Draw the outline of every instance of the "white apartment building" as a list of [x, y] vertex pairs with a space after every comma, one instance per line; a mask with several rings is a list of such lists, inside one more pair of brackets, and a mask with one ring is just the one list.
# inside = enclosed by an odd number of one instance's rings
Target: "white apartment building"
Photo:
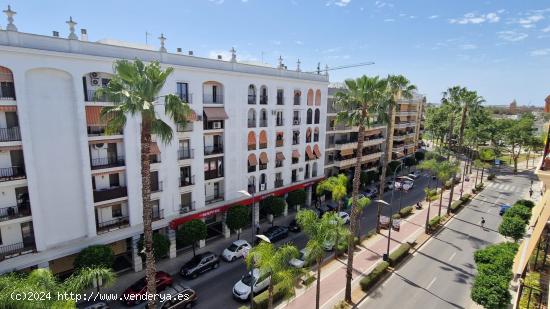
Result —
[[[313, 185], [323, 177], [325, 144], [326, 116], [328, 76], [287, 69], [281, 62], [277, 68], [239, 63], [235, 56], [225, 61], [167, 52], [162, 37], [160, 50], [87, 41], [87, 37], [77, 38], [72, 24], [70, 39], [19, 32], [9, 25], [0, 32], [0, 273], [32, 267], [49, 267], [55, 274], [70, 271], [75, 254], [91, 244], [110, 244], [117, 256], [125, 256], [137, 272], [143, 266], [136, 246], [142, 231], [142, 212], [140, 162], [140, 118], [130, 118], [120, 134], [107, 136], [98, 115], [102, 107], [114, 104], [108, 97], [97, 99], [93, 92], [108, 83], [113, 70], [113, 61], [120, 59], [158, 60], [163, 67], [175, 68], [160, 94], [175, 93], [188, 102], [195, 113], [187, 127], [177, 127], [172, 123], [175, 138], [168, 145], [158, 141], [152, 145], [152, 170], [153, 229], [169, 236], [171, 243], [170, 257], [176, 257], [175, 228], [192, 219], [203, 219], [209, 227], [209, 234], [230, 235], [224, 221], [226, 209], [235, 204], [250, 205], [252, 201], [237, 191], [243, 190], [255, 191], [255, 203], [269, 195], [283, 195], [293, 190], [306, 188], [309, 204]], [[167, 119], [160, 104], [156, 107], [159, 117]]]

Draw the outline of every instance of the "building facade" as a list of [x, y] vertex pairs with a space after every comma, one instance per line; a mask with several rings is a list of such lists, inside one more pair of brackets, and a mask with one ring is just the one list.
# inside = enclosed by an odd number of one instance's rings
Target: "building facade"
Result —
[[55, 274], [70, 271], [75, 254], [91, 244], [109, 244], [118, 256], [126, 257], [136, 271], [142, 268], [137, 245], [142, 229], [142, 213], [140, 165], [140, 117], [130, 117], [121, 133], [107, 136], [99, 114], [102, 107], [117, 104], [108, 97], [98, 97], [95, 92], [109, 83], [115, 59], [159, 60], [162, 67], [174, 67], [174, 73], [169, 77], [160, 94], [177, 93], [195, 111], [186, 127], [176, 126], [164, 113], [162, 104], [156, 104], [156, 115], [172, 125], [175, 137], [167, 145], [158, 140], [151, 146], [151, 180], [153, 208], [153, 229], [168, 236], [171, 242], [170, 257], [176, 257], [175, 229], [191, 219], [203, 219], [208, 225], [209, 236], [230, 236], [224, 222], [225, 212], [230, 206], [238, 204], [250, 205], [252, 200], [237, 191], [255, 192], [255, 203], [269, 195], [283, 195], [295, 189], [307, 189], [311, 201], [311, 185], [323, 177], [325, 145], [326, 115], [328, 76], [288, 70], [281, 64], [276, 68], [239, 63], [235, 58], [225, 61], [166, 52], [162, 38], [160, 51], [93, 42], [78, 38], [72, 31], [69, 39], [24, 33], [12, 30], [0, 30], [0, 218], [0, 273], [30, 267], [49, 267]]

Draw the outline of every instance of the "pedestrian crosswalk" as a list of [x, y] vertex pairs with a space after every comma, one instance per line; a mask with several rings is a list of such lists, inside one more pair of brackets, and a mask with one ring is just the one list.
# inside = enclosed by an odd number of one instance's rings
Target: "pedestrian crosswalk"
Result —
[[517, 185], [492, 182], [487, 186], [487, 187], [497, 191], [506, 192], [522, 192], [526, 190], [524, 187], [517, 186]]

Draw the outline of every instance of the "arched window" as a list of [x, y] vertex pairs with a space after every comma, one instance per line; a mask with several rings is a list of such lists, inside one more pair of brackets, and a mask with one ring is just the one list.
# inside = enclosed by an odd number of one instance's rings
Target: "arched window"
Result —
[[248, 104], [256, 104], [256, 87], [252, 84], [250, 84], [248, 88]]
[[315, 128], [314, 131], [313, 141], [316, 142], [320, 141], [319, 140], [319, 128]]
[[301, 91], [299, 90], [295, 90], [294, 93], [294, 105], [300, 105], [301, 103]]
[[260, 152], [259, 160], [260, 166], [260, 170], [265, 170], [267, 168], [268, 160], [268, 156], [266, 152], [262, 152], [261, 154]]
[[309, 106], [313, 106], [314, 94], [312, 89], [309, 89], [307, 93], [307, 105]]
[[214, 81], [208, 81], [203, 83], [203, 103], [208, 104], [223, 104], [224, 102], [223, 90], [223, 86], [221, 83]]
[[316, 109], [315, 111], [314, 122], [315, 124], [319, 124], [320, 122], [320, 109]]
[[265, 105], [269, 104], [268, 103], [268, 94], [267, 87], [263, 85], [262, 85], [260, 89], [260, 104]]
[[[16, 99], [15, 92], [13, 76], [13, 74], [11, 70], [5, 67], [0, 66], [0, 99], [9, 100], [14, 100]], [[85, 91], [85, 96], [86, 94], [86, 89], [84, 89]]]
[[268, 120], [267, 111], [266, 109], [261, 109], [260, 112], [260, 127], [267, 127], [268, 123], [267, 118]]
[[256, 177], [252, 175], [253, 176], [249, 176], [248, 181], [248, 192], [251, 194], [256, 192]]
[[267, 148], [267, 134], [265, 130], [261, 130], [259, 136], [259, 147], [260, 149], [264, 149]]
[[315, 159], [315, 155], [314, 155], [310, 145], [308, 145], [306, 146], [305, 155], [305, 159], [306, 161], [313, 160]]
[[306, 143], [310, 143], [312, 138], [312, 132], [311, 128], [307, 128], [306, 133]]
[[248, 150], [255, 150], [256, 148], [256, 136], [254, 131], [250, 131], [248, 134]]
[[312, 118], [313, 114], [312, 116], [313, 113], [311, 108], [307, 110], [307, 115], [306, 119], [307, 117], [306, 122], [308, 124], [312, 124], [312, 120], [313, 116]]
[[255, 128], [256, 126], [256, 113], [255, 109], [251, 108], [248, 112], [248, 128]]
[[267, 179], [266, 174], [262, 173], [260, 176], [260, 191], [265, 191], [267, 188]]
[[315, 95], [315, 104], [316, 106], [320, 106], [321, 104], [321, 91], [318, 89], [317, 88]]
[[249, 154], [248, 159], [247, 165], [248, 167], [248, 172], [254, 172], [256, 171], [256, 167], [258, 163], [257, 159], [255, 154]]
[[310, 178], [310, 165], [308, 164], [305, 165], [304, 179], [306, 179]]
[[319, 159], [321, 156], [321, 154], [319, 146], [316, 144], [315, 144], [313, 149], [313, 153], [316, 159]]

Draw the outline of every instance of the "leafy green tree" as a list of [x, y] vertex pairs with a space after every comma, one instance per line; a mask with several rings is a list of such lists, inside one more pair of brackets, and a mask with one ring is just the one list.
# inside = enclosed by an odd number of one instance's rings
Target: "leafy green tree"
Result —
[[340, 212], [342, 199], [347, 195], [347, 188], [348, 178], [343, 174], [338, 174], [340, 175], [330, 177], [322, 181], [317, 185], [316, 190], [317, 195], [320, 195], [327, 191], [331, 193], [332, 199], [334, 201], [338, 204], [338, 210]]
[[[153, 250], [154, 256], [157, 261], [162, 258], [168, 255], [169, 250], [170, 246], [170, 242], [168, 238], [164, 235], [159, 233], [155, 233], [153, 236]], [[143, 235], [138, 242], [138, 247], [140, 251], [140, 253], [143, 249]]]
[[425, 152], [423, 151], [416, 151], [414, 154], [414, 156], [417, 162], [420, 162], [424, 160], [425, 156]]
[[518, 217], [522, 219], [526, 224], [528, 224], [531, 217], [531, 209], [521, 204], [516, 204], [506, 211], [503, 217]]
[[239, 240], [240, 238], [240, 233], [243, 228], [250, 222], [250, 215], [249, 208], [241, 205], [237, 205], [232, 207], [228, 210], [226, 219], [226, 223], [229, 229], [237, 233]]
[[482, 249], [478, 250], [474, 253], [474, 260], [476, 264], [494, 264], [502, 267], [502, 270], [511, 269], [515, 255], [519, 247], [517, 243], [511, 242], [506, 242], [490, 245]]
[[477, 303], [487, 309], [498, 309], [507, 308], [511, 300], [511, 296], [509, 290], [509, 279], [498, 276], [487, 274], [478, 274], [475, 279], [471, 291], [471, 298]]
[[[272, 196], [268, 196], [268, 197], [261, 201], [260, 204], [260, 208], [267, 214], [272, 215], [275, 217], [277, 217], [283, 214], [285, 206], [285, 202], [284, 198], [280, 197]], [[270, 223], [274, 224], [274, 220]]]
[[510, 237], [516, 241], [516, 242], [520, 239], [525, 235], [526, 223], [522, 218], [514, 216], [505, 216], [499, 226], [499, 233], [506, 237]]
[[483, 183], [484, 172], [486, 168], [490, 168], [491, 164], [487, 162], [492, 162], [494, 161], [496, 157], [495, 152], [493, 149], [489, 148], [484, 148], [479, 151], [480, 161], [482, 162], [481, 166], [482, 170], [481, 179], [481, 183]]
[[514, 164], [514, 172], [517, 172], [517, 164], [519, 156], [524, 148], [529, 144], [533, 136], [534, 128], [534, 117], [532, 114], [524, 113], [518, 120], [508, 119], [498, 119], [503, 129], [503, 135], [506, 145], [508, 145], [510, 154]]
[[268, 305], [268, 309], [273, 309], [273, 289], [276, 284], [286, 295], [293, 293], [295, 281], [299, 274], [298, 270], [290, 265], [289, 262], [291, 259], [299, 257], [299, 250], [293, 245], [285, 244], [278, 248], [269, 242], [263, 242], [252, 248], [246, 258], [247, 267], [252, 270], [256, 267], [259, 271], [259, 278], [269, 276], [270, 278], [268, 289], [269, 300]]
[[[170, 67], [163, 70], [157, 60], [148, 64], [136, 59], [135, 61], [117, 60], [114, 64], [114, 74], [107, 86], [98, 90], [96, 94], [100, 97], [104, 95], [116, 98], [114, 105], [103, 107], [101, 111], [101, 117], [107, 122], [106, 133], [111, 134], [119, 132], [124, 128], [128, 117], [137, 117], [141, 118], [140, 137], [141, 174], [143, 213], [143, 230], [145, 246], [145, 270], [148, 284], [147, 293], [153, 296], [156, 292], [155, 277], [156, 272], [153, 251], [152, 215], [150, 169], [150, 157], [152, 140], [151, 135], [155, 134], [159, 140], [166, 144], [171, 142], [173, 138], [173, 132], [170, 125], [157, 115], [161, 110], [156, 110], [155, 105], [164, 104], [164, 114], [172, 121], [179, 125], [185, 125], [188, 117], [191, 113], [190, 107], [175, 94], [167, 94], [159, 95], [167, 79], [172, 73], [174, 69]], [[149, 308], [155, 308], [155, 301], [151, 298], [148, 302]]]
[[286, 201], [288, 206], [291, 207], [295, 207], [299, 205], [304, 205], [306, 201], [307, 197], [307, 194], [305, 190], [301, 189], [297, 190], [295, 190], [288, 193]]
[[[393, 174], [398, 167], [401, 163], [401, 162], [397, 160], [394, 160], [389, 162], [386, 174], [386, 176], [393, 175]], [[385, 182], [385, 179], [384, 180]]]
[[[441, 183], [440, 202], [439, 200], [438, 216], [441, 216], [441, 212], [443, 200], [443, 196], [445, 191], [446, 184], [459, 170], [457, 162], [443, 161], [436, 164], [435, 168], [436, 174], [435, 172], [436, 177]], [[449, 199], [452, 204], [452, 190], [451, 195]], [[450, 211], [450, 207], [448, 207], [448, 212]], [[451, 187], [452, 188], [455, 186]]]
[[93, 245], [84, 249], [79, 253], [75, 259], [74, 264], [75, 269], [92, 268], [96, 267], [109, 268], [113, 268], [114, 259], [114, 255], [113, 251], [110, 246], [104, 245]]
[[183, 245], [192, 245], [193, 253], [194, 257], [196, 254], [195, 250], [196, 242], [207, 238], [207, 227], [205, 223], [201, 220], [197, 219], [194, 219], [186, 223], [185, 223], [177, 230], [176, 237], [177, 242]]

